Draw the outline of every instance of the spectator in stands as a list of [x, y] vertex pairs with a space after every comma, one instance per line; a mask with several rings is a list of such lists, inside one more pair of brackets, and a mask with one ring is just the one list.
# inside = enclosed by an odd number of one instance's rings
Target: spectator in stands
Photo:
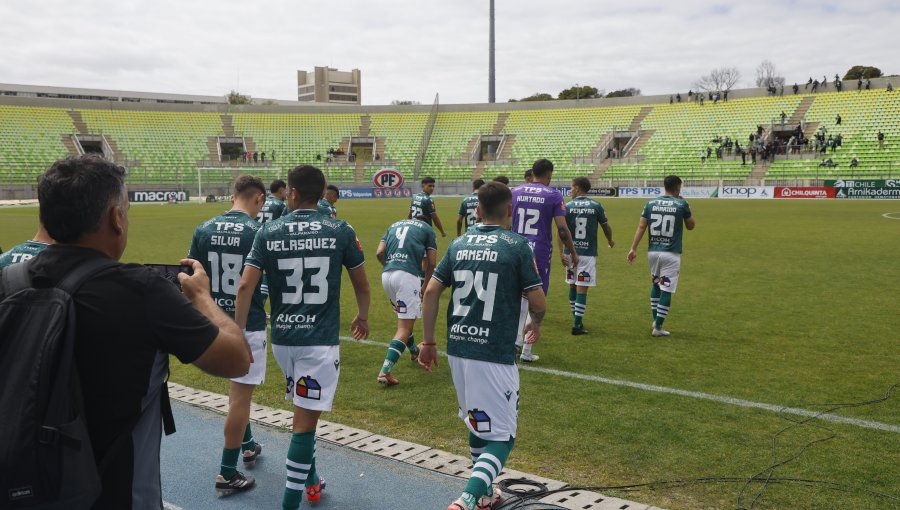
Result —
[[258, 162], [258, 159], [259, 155], [257, 151], [254, 151], [252, 156], [253, 158], [253, 162], [256, 163]]
[[751, 163], [755, 165], [757, 160], [756, 155], [757, 157], [757, 148], [754, 146], [750, 147]]
[[712, 153], [712, 149], [708, 146], [706, 149], [706, 156], [707, 158], [711, 158]]
[[891, 83], [889, 82], [888, 81], [886, 88], [888, 92], [892, 92], [893, 91], [893, 87]]
[[784, 125], [786, 118], [786, 114], [783, 110], [780, 115], [782, 125], [783, 123]]
[[706, 152], [705, 150], [701, 150], [700, 153], [700, 158], [701, 164], [705, 163], [706, 161]]
[[823, 79], [821, 83], [823, 89], [827, 89], [827, 79], [825, 75], [823, 75]]
[[129, 202], [125, 187], [125, 170], [95, 155], [59, 160], [39, 178], [38, 191], [41, 221], [57, 244], [51, 245], [27, 263], [29, 277], [53, 286], [76, 268], [104, 261], [111, 264], [83, 284], [73, 296], [76, 317], [74, 358], [83, 397], [84, 413], [96, 463], [105, 466], [101, 474], [102, 494], [92, 508], [149, 508], [161, 505], [160, 468], [160, 444], [163, 415], [171, 419], [165, 382], [168, 372], [169, 354], [219, 377], [240, 377], [250, 369], [250, 352], [242, 331], [213, 301], [206, 272], [198, 261], [182, 260], [193, 267], [194, 275], [179, 274], [182, 291], [144, 265], [118, 263], [127, 245], [129, 230]]
[[810, 77], [807, 83], [804, 88], [805, 89], [807, 89], [813, 83], [813, 79], [814, 78]]
[[321, 161], [322, 159], [322, 155], [318, 153], [316, 155], [316, 161]]
[[247, 154], [245, 151], [242, 155], [242, 162], [247, 162]]
[[866, 90], [870, 90], [871, 86], [871, 80], [869, 79], [867, 79], [865, 84], [865, 88]]
[[264, 162], [266, 161], [266, 152], [264, 151], [262, 152], [261, 153], [261, 161]]
[[784, 94], [784, 84], [782, 83], [780, 87], [780, 96], [783, 96]]
[[826, 158], [828, 159], [823, 159], [823, 161], [819, 164], [819, 168], [820, 167], [834, 168], [838, 166], [831, 158]]
[[835, 141], [832, 136], [833, 135], [828, 135], [827, 145], [831, 147], [832, 152], [833, 154], [836, 150], [837, 146]]
[[817, 91], [819, 84], [818, 80], [814, 80], [812, 86], [812, 92], [817, 92]]
[[842, 145], [842, 135], [843, 134], [839, 133], [835, 136], [835, 143], [837, 147], [841, 147]]
[[504, 175], [497, 175], [493, 180], [493, 181], [503, 183], [503, 184], [508, 186], [510, 181], [509, 178]]
[[795, 95], [799, 93], [798, 92], [799, 88], [797, 83], [795, 83], [792, 88]]
[[859, 162], [857, 158], [855, 156], [851, 161], [849, 167], [852, 168], [857, 168], [859, 164]]
[[682, 100], [682, 97], [680, 93], [677, 93], [676, 95], [676, 99], [679, 104]]
[[843, 84], [841, 80], [836, 80], [835, 83], [835, 87], [838, 92], [841, 92]]
[[842, 121], [842, 118], [840, 114], [837, 114], [836, 117], [835, 122], [836, 120], [836, 125], [841, 125]]
[[727, 89], [723, 94], [723, 99], [726, 103], [728, 100], [728, 96], [729, 92]]
[[879, 130], [877, 134], [877, 138], [879, 147], [879, 149], [883, 149], [884, 147], [884, 142], [885, 138], [883, 132]]
[[863, 82], [862, 79], [862, 77], [858, 78], [857, 90], [860, 91], [861, 91]]
[[670, 95], [669, 99], [669, 103], [672, 104], [673, 104], [674, 100], [673, 101], [673, 96]]
[[742, 165], [746, 165], [746, 151], [742, 150], [743, 149], [738, 149], [742, 159]]
[[276, 153], [274, 149], [272, 149], [270, 153], [270, 157], [273, 162], [276, 160]]
[[693, 91], [691, 90], [689, 90], [688, 94], [689, 102], [692, 99], [693, 95]]
[[612, 147], [608, 147], [607, 150], [607, 158], [612, 158], [612, 153], [614, 149]]

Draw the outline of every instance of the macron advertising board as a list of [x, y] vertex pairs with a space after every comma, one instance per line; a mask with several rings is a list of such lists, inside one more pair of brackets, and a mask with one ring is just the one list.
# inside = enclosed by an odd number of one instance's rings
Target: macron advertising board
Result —
[[128, 197], [130, 202], [135, 203], [156, 203], [174, 201], [180, 202], [187, 201], [189, 197], [188, 191], [182, 190], [176, 191], [170, 190], [144, 190], [140, 191], [128, 191]]

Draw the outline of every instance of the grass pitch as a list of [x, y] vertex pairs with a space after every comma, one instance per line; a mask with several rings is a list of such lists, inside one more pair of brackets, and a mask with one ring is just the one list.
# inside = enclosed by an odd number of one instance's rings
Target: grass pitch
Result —
[[[830, 409], [825, 404], [860, 402], [882, 397], [889, 386], [900, 381], [896, 279], [900, 249], [900, 222], [881, 215], [900, 211], [900, 203], [885, 201], [756, 201], [692, 200], [698, 228], [685, 234], [681, 279], [666, 326], [674, 334], [668, 339], [650, 338], [649, 278], [643, 251], [633, 267], [624, 262], [643, 202], [626, 199], [604, 200], [617, 245], [598, 256], [599, 286], [590, 291], [585, 326], [592, 334], [573, 338], [562, 267], [554, 266], [543, 338], [534, 351], [541, 356], [538, 367], [815, 411]], [[665, 508], [900, 508], [900, 433], [818, 420], [777, 433], [803, 417], [536, 371], [523, 371], [520, 429], [509, 466], [565, 481], [574, 486], [616, 486], [657, 481], [728, 477], [733, 481], [662, 485], [637, 492], [603, 491]], [[455, 399], [445, 357], [436, 372], [429, 375], [403, 358], [393, 372], [403, 384], [386, 390], [374, 382], [386, 348], [346, 341], [342, 346], [342, 376], [333, 411], [325, 419], [467, 455], [465, 427], [457, 420]], [[226, 209], [227, 204], [132, 206], [129, 246], [122, 260], [140, 262], [175, 262], [186, 252], [196, 224]], [[338, 216], [353, 223], [366, 252], [373, 299], [370, 320], [373, 340], [389, 342], [396, 321], [382, 290], [374, 249], [388, 224], [406, 215], [407, 200], [340, 200]], [[0, 244], [6, 249], [31, 237], [36, 228], [36, 208], [0, 209]], [[900, 427], [900, 388], [890, 399], [879, 404], [835, 410], [837, 415]], [[172, 379], [186, 385], [225, 393], [227, 383], [174, 361]], [[284, 408], [283, 379], [270, 355], [267, 382], [256, 392], [258, 402]], [[436, 204], [451, 237], [438, 239], [441, 254], [454, 233], [458, 198], [439, 198]], [[347, 331], [354, 306], [352, 290], [346, 279], [342, 294], [343, 330]], [[777, 482], [744, 484], [754, 475], [768, 475], [768, 466], [799, 456], [771, 472]], [[789, 478], [833, 482], [839, 486], [785, 480]], [[218, 452], [208, 452], [211, 473], [218, 461]], [[439, 334], [439, 349], [447, 341]]]

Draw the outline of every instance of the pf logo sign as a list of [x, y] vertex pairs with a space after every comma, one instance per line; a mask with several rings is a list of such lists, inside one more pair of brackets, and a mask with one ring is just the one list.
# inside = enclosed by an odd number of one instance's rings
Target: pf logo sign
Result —
[[402, 174], [398, 170], [391, 168], [383, 168], [374, 174], [373, 179], [373, 184], [378, 188], [401, 188], [404, 181]]

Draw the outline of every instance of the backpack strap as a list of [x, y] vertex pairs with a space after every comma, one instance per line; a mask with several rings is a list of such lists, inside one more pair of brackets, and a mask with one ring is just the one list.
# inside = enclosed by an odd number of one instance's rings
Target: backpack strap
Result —
[[80, 288], [82, 284], [101, 271], [105, 269], [113, 267], [119, 264], [117, 261], [104, 257], [96, 257], [88, 260], [74, 268], [64, 277], [57, 283], [56, 287], [72, 295]]
[[0, 271], [0, 290], [2, 290], [2, 297], [4, 298], [12, 295], [31, 286], [31, 282], [28, 273], [29, 265], [25, 262], [11, 265]]

